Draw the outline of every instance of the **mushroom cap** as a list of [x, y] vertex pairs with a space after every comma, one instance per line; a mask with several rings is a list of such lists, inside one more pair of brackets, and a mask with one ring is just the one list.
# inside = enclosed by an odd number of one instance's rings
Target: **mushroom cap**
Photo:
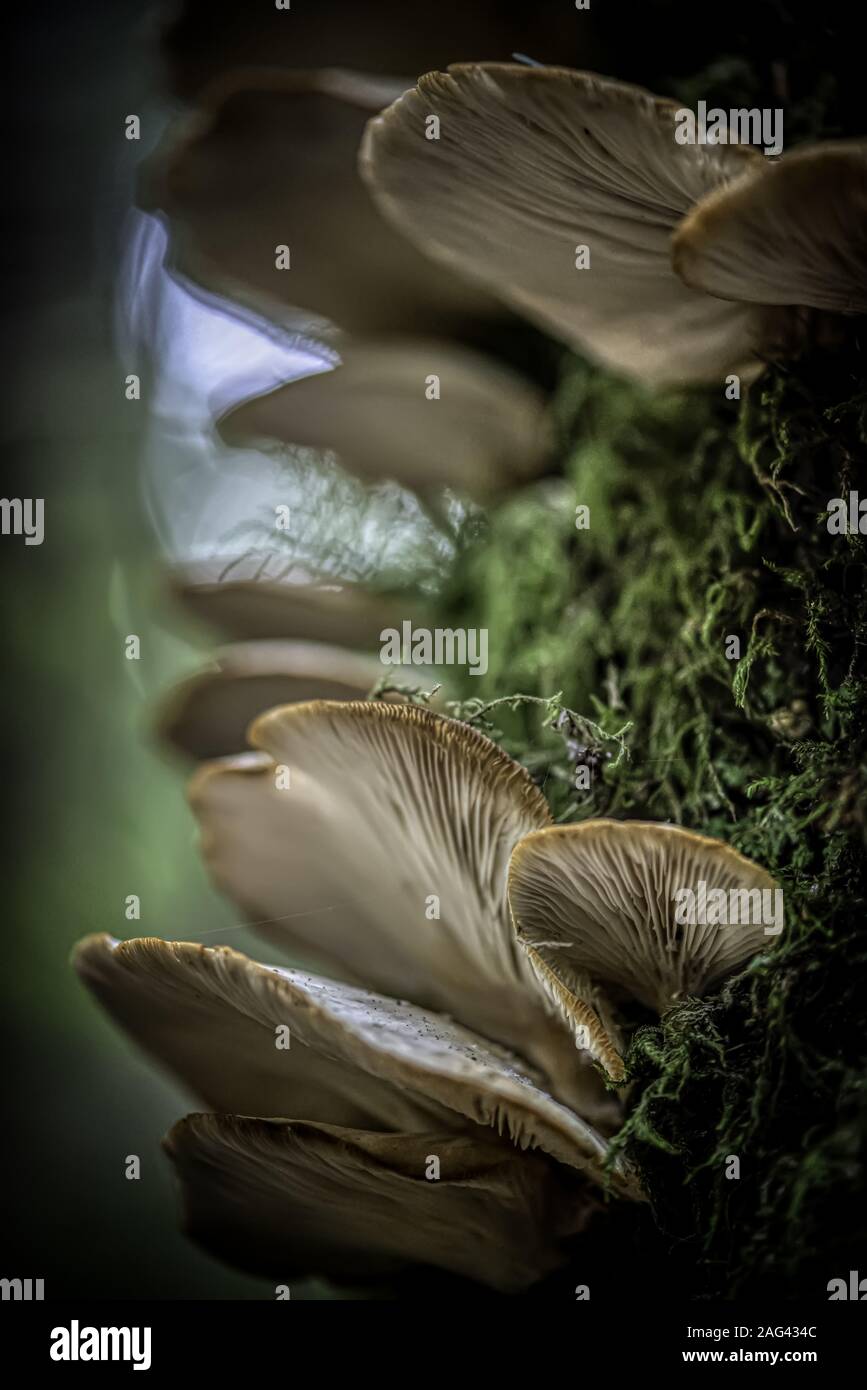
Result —
[[527, 835], [515, 848], [509, 865], [508, 894], [515, 931], [542, 983], [577, 1033], [581, 1028], [591, 1050], [616, 1076], [616, 1043], [598, 986], [614, 986], [660, 1013], [688, 995], [701, 994], [771, 944], [752, 899], [748, 911], [760, 920], [740, 925], [678, 924], [678, 893], [688, 889], [699, 895], [701, 881], [710, 890], [769, 890], [777, 885], [767, 872], [724, 842], [664, 823], [602, 820], [549, 828]]
[[[394, 1127], [409, 1131], [456, 1126], [455, 1113], [417, 1091], [413, 1093], [345, 1058], [345, 1049], [328, 1046], [326, 1011], [316, 1023], [318, 1006], [315, 981], [308, 989], [303, 972], [270, 970], [231, 948], [146, 938], [120, 942], [106, 935], [92, 935], [77, 944], [72, 963], [82, 981], [114, 1021], [141, 1048], [184, 1085], [198, 1101], [222, 1112], [303, 1118], [376, 1130]], [[275, 1045], [277, 1025], [290, 1028], [290, 1046], [284, 1050]], [[303, 1029], [308, 1013], [312, 1026]]]
[[726, 299], [759, 304], [803, 306], [844, 314], [867, 314], [867, 141], [830, 143], [794, 151], [778, 161], [759, 162], [737, 180], [699, 202], [676, 231], [673, 243], [673, 266], [686, 284]]
[[[547, 805], [526, 774], [487, 740], [462, 725], [419, 708], [375, 702], [317, 702], [275, 709], [255, 722], [250, 737], [265, 753], [252, 768], [248, 760], [226, 760], [202, 766], [190, 785], [190, 801], [202, 825], [204, 855], [219, 884], [257, 918], [273, 919], [269, 939], [318, 951], [354, 979], [366, 979], [383, 992], [409, 998], [474, 1023], [463, 1011], [465, 989], [485, 1013], [498, 984], [521, 994], [530, 978], [511, 938], [505, 913], [505, 870], [511, 848], [526, 830], [548, 823]], [[425, 918], [425, 902], [430, 893], [440, 897], [441, 919]], [[274, 768], [290, 769], [290, 789], [276, 789]]]
[[[496, 301], [430, 260], [386, 223], [371, 201], [356, 169], [356, 154], [367, 117], [400, 92], [404, 83], [331, 69], [310, 72], [258, 70], [234, 72], [204, 93], [197, 114], [178, 123], [140, 168], [138, 199], [145, 211], [163, 211], [170, 226], [169, 266], [209, 289], [279, 318], [294, 309], [293, 319], [314, 329], [326, 321], [352, 333], [411, 332], [453, 333], [480, 319], [503, 319], [503, 311]], [[289, 246], [289, 268], [277, 266], [277, 248]]]
[[588, 1058], [578, 1055], [568, 1032], [539, 991], [533, 971], [513, 936], [506, 903], [506, 875], [510, 851], [525, 833], [551, 822], [546, 802], [523, 768], [477, 731], [418, 706], [371, 701], [339, 703], [319, 701], [274, 709], [254, 723], [250, 740], [267, 755], [202, 764], [191, 783], [188, 797], [202, 828], [202, 853], [214, 879], [270, 943], [320, 963], [325, 972], [449, 1015], [484, 1036], [517, 1050], [545, 1071], [555, 1094], [590, 1119], [596, 1118], [601, 1086]]
[[[115, 1019], [143, 1047], [218, 1110], [417, 1131], [432, 1127], [455, 1130], [478, 1124], [503, 1134], [520, 1149], [542, 1149], [560, 1162], [602, 1180], [608, 1145], [601, 1133], [549, 1094], [540, 1075], [508, 1052], [448, 1019], [409, 1003], [315, 975], [260, 965], [230, 948], [148, 939], [119, 943], [106, 936], [87, 938], [74, 957], [80, 975]], [[612, 1172], [614, 1187], [632, 1195], [637, 1187], [621, 1165]], [[275, 1038], [282, 1027], [289, 1045], [278, 1049]]]
[[[752, 310], [706, 297], [686, 287], [670, 266], [670, 236], [680, 221], [703, 196], [738, 176], [757, 155], [740, 146], [681, 145], [676, 142], [676, 106], [635, 87], [563, 68], [534, 68], [505, 64], [467, 64], [428, 74], [367, 126], [360, 158], [362, 173], [380, 210], [426, 252], [474, 278], [560, 338], [622, 372], [653, 382], [719, 380], [726, 371], [749, 366], [755, 339]], [[590, 247], [590, 268], [576, 269], [576, 246]], [[439, 139], [426, 139], [428, 117], [440, 118]]]
[[[392, 1275], [416, 1264], [440, 1268], [506, 1292], [517, 1292], [564, 1262], [564, 1239], [582, 1230], [596, 1207], [591, 1188], [539, 1155], [516, 1154], [497, 1141], [443, 1132], [385, 1134], [303, 1122], [284, 1123], [222, 1115], [191, 1115], [175, 1126], [164, 1143], [180, 1179], [183, 1220], [187, 1234], [220, 1258], [252, 1272], [282, 1281], [317, 1274], [345, 1283]], [[440, 1162], [438, 1181], [427, 1178], [433, 1157]]]
[[247, 730], [257, 715], [274, 706], [313, 699], [348, 700], [363, 698], [384, 672], [376, 658], [315, 642], [260, 641], [233, 644], [216, 651], [213, 665], [195, 673], [172, 689], [163, 701], [155, 720], [159, 737], [183, 755], [199, 760], [221, 757], [247, 749]]
[[238, 579], [218, 577], [230, 567], [227, 562], [178, 567], [171, 573], [171, 594], [195, 619], [220, 630], [225, 636], [244, 641], [282, 639], [319, 642], [352, 649], [379, 648], [382, 630], [396, 626], [409, 615], [405, 606], [371, 592], [359, 584], [342, 581], [297, 583], [272, 579]]
[[[545, 417], [545, 396], [516, 373], [477, 353], [434, 341], [403, 339], [396, 343], [356, 343], [345, 347], [339, 367], [286, 384], [233, 408], [219, 422], [220, 433], [231, 444], [264, 437], [291, 444], [335, 451], [342, 466], [365, 480], [390, 479], [422, 492], [447, 488], [483, 498], [539, 470], [551, 445], [551, 433]], [[430, 376], [438, 378], [439, 397], [429, 400], [426, 387]]]

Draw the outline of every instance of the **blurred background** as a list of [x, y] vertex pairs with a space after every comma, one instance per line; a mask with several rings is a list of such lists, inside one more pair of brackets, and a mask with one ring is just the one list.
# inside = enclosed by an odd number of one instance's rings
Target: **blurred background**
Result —
[[[12, 177], [5, 183], [6, 209], [3, 494], [45, 498], [44, 545], [24, 548], [22, 537], [2, 540], [4, 782], [9, 802], [3, 876], [5, 915], [13, 953], [2, 1014], [4, 1073], [13, 1094], [2, 1237], [3, 1275], [45, 1278], [46, 1297], [259, 1298], [262, 1285], [210, 1262], [178, 1234], [170, 1173], [159, 1151], [159, 1138], [184, 1108], [179, 1092], [118, 1040], [68, 968], [70, 948], [86, 932], [203, 937], [240, 944], [243, 935], [225, 930], [236, 917], [205, 883], [177, 770], [153, 747], [150, 701], [195, 660], [195, 646], [167, 629], [161, 609], [160, 539], [152, 522], [142, 470], [148, 444], [146, 406], [126, 400], [115, 326], [115, 293], [127, 232], [133, 173], [142, 146], [124, 139], [124, 117], [155, 111], [156, 7], [116, 0], [79, 6], [26, 7], [7, 66]], [[141, 661], [124, 659], [124, 638], [133, 632], [141, 638]], [[141, 898], [141, 921], [134, 926], [123, 915], [129, 893]], [[127, 1181], [124, 1160], [129, 1153], [141, 1156], [142, 1180]]]

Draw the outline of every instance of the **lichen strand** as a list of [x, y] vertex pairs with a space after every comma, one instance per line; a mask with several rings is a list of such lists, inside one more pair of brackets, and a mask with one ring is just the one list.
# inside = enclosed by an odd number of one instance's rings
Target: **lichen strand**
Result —
[[[497, 706], [495, 735], [537, 775], [560, 820], [600, 815], [668, 819], [722, 838], [767, 867], [785, 889], [787, 926], [781, 943], [709, 1002], [688, 1002], [637, 1035], [627, 1059], [637, 1098], [623, 1138], [650, 1191], [661, 1231], [675, 1235], [692, 1283], [698, 1266], [709, 1294], [726, 1295], [763, 1284], [776, 1293], [818, 1293], [845, 1263], [865, 1234], [862, 1151], [867, 1133], [867, 934], [864, 929], [867, 688], [863, 663], [867, 588], [865, 537], [827, 531], [828, 500], [867, 487], [867, 342], [861, 325], [838, 347], [768, 371], [735, 402], [713, 393], [650, 395], [570, 359], [557, 400], [567, 453], [565, 478], [542, 483], [502, 506], [463, 553], [448, 605], [450, 621], [490, 628], [490, 669], [483, 696], [562, 694], [541, 737], [538, 705]], [[590, 790], [574, 790], [574, 765], [593, 768]], [[582, 728], [556, 717], [562, 704], [589, 717]], [[590, 506], [590, 529], [575, 529], [576, 505]], [[741, 1178], [726, 1179], [725, 1155], [740, 1157]], [[725, 656], [728, 636], [740, 638], [740, 660]]]

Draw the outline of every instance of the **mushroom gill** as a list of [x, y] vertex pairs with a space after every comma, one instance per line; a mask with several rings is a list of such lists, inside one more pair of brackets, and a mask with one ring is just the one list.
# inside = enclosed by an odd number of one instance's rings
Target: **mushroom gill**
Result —
[[[673, 825], [633, 821], [592, 820], [573, 825], [550, 827], [527, 835], [514, 849], [510, 863], [508, 893], [514, 928], [545, 992], [556, 1002], [575, 1033], [615, 1078], [622, 1075], [618, 1037], [605, 991], [613, 987], [659, 1013], [689, 995], [702, 994], [771, 943], [762, 895], [776, 889], [770, 874], [723, 842]], [[719, 893], [736, 906], [736, 922], [721, 920]]]

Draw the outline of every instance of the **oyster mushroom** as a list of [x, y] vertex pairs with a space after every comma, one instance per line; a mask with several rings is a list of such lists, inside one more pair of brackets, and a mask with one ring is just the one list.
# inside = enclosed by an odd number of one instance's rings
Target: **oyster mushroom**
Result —
[[197, 759], [221, 757], [247, 748], [246, 731], [255, 717], [275, 705], [309, 701], [317, 697], [332, 700], [363, 699], [384, 673], [381, 665], [374, 657], [315, 642], [272, 641], [239, 642], [215, 651], [213, 664], [182, 681], [164, 699], [155, 719], [158, 736], [183, 755]]
[[229, 565], [206, 564], [176, 568], [171, 578], [172, 596], [199, 621], [219, 629], [226, 636], [243, 640], [279, 639], [313, 641], [352, 648], [379, 647], [381, 631], [397, 624], [408, 615], [391, 601], [372, 593], [359, 584], [337, 581], [295, 583], [271, 578], [222, 578]]
[[[230, 949], [148, 939], [119, 943], [104, 935], [81, 942], [74, 959], [78, 972], [111, 1015], [139, 1043], [217, 1110], [264, 1116], [303, 1116], [311, 1120], [382, 1130], [406, 1128], [463, 1129], [465, 1119], [505, 1134], [521, 1149], [542, 1149], [566, 1165], [601, 1179], [608, 1144], [597, 1130], [547, 1092], [538, 1073], [527, 1070], [516, 1056], [447, 1019], [411, 1004], [318, 976], [261, 965]], [[285, 1029], [286, 1048], [275, 1046], [275, 1033]], [[633, 1187], [615, 1171], [615, 1180], [629, 1191]]]
[[[526, 68], [502, 64], [464, 64], [428, 74], [367, 126], [360, 158], [361, 171], [381, 211], [429, 254], [475, 279], [557, 336], [615, 369], [650, 383], [717, 381], [728, 373], [755, 374], [762, 356], [799, 351], [815, 311], [844, 315], [867, 311], [867, 159], [863, 140], [828, 144], [770, 161], [746, 145], [677, 142], [677, 106], [635, 87], [563, 68]], [[833, 339], [833, 326], [818, 322], [823, 341]], [[439, 121], [438, 138], [426, 138], [432, 116]]]
[[[202, 820], [205, 855], [236, 901], [269, 903], [271, 938], [320, 961], [331, 957], [339, 974], [417, 985], [410, 1002], [346, 979], [258, 965], [231, 949], [149, 940], [120, 943], [91, 936], [77, 948], [75, 967], [99, 1001], [131, 1037], [218, 1113], [190, 1116], [168, 1136], [167, 1148], [180, 1173], [186, 1229], [209, 1250], [259, 1272], [332, 1273], [343, 1281], [414, 1263], [432, 1264], [507, 1290], [524, 1287], [568, 1258], [567, 1242], [600, 1206], [600, 1188], [630, 1200], [643, 1198], [637, 1180], [608, 1144], [621, 1112], [546, 1001], [510, 932], [505, 909], [505, 873], [509, 850], [525, 828], [547, 821], [546, 805], [521, 768], [468, 727], [413, 707], [322, 703], [275, 710], [255, 725], [255, 739], [270, 751], [211, 765], [195, 778], [192, 797]], [[292, 774], [279, 807], [273, 802], [275, 758], [286, 759]], [[433, 884], [442, 895], [442, 914], [425, 915], [426, 889]], [[448, 1014], [416, 1000], [421, 994], [449, 1001]], [[505, 1045], [469, 1018], [508, 1032]], [[477, 1239], [456, 1239], [469, 1220]]]
[[615, 1078], [623, 1075], [617, 1032], [605, 991], [615, 988], [660, 1014], [687, 995], [704, 993], [770, 944], [755, 898], [743, 899], [749, 921], [735, 924], [678, 922], [678, 894], [733, 890], [747, 894], [775, 888], [769, 873], [724, 842], [671, 825], [633, 821], [592, 820], [579, 824], [546, 828], [526, 836], [516, 847], [510, 860], [508, 894], [515, 931], [541, 982], [576, 1033]]
[[[195, 776], [190, 796], [201, 823], [205, 860], [228, 895], [263, 920], [249, 924], [302, 957], [330, 962], [327, 976], [257, 964], [227, 947], [90, 937], [79, 946], [75, 966], [99, 1001], [136, 1042], [218, 1112], [188, 1117], [169, 1134], [166, 1147], [180, 1174], [186, 1229], [213, 1253], [261, 1273], [368, 1278], [415, 1263], [434, 1265], [509, 1291], [524, 1287], [568, 1259], [568, 1243], [599, 1207], [602, 1184], [615, 1196], [642, 1200], [636, 1177], [610, 1147], [622, 1104], [606, 1093], [589, 1057], [611, 1061], [578, 1018], [589, 998], [605, 1030], [605, 986], [663, 1006], [683, 988], [703, 988], [763, 942], [751, 935], [735, 951], [715, 950], [701, 931], [669, 932], [666, 892], [699, 872], [712, 884], [764, 884], [768, 876], [722, 844], [669, 827], [609, 823], [553, 828], [544, 800], [523, 769], [470, 727], [413, 706], [321, 702], [273, 709], [252, 727], [258, 753], [210, 764]], [[569, 987], [579, 972], [590, 982], [568, 1009]]]
[[736, 181], [702, 201], [678, 228], [673, 241], [673, 265], [686, 284], [726, 299], [767, 305], [804, 306], [842, 315], [867, 314], [867, 144], [863, 140], [824, 144], [791, 152], [776, 162], [760, 162]]
[[[233, 72], [202, 94], [200, 107], [174, 127], [140, 169], [138, 201], [145, 211], [165, 213], [170, 229], [169, 263], [172, 269], [227, 297], [275, 315], [278, 310], [312, 326], [329, 323], [352, 333], [415, 332], [454, 334], [481, 319], [503, 319], [497, 302], [428, 259], [381, 217], [358, 176], [355, 157], [367, 118], [401, 92], [406, 84], [330, 68], [311, 72], [262, 70]], [[289, 248], [289, 268], [277, 264], [277, 247]]]
[[540, 469], [551, 443], [543, 394], [517, 374], [483, 356], [455, 346], [411, 339], [389, 342], [352, 344], [343, 351], [340, 367], [301, 379], [235, 407], [219, 421], [219, 429], [229, 444], [264, 438], [334, 451], [344, 468], [365, 480], [390, 479], [423, 493], [445, 487], [481, 498]]
[[[574, 1044], [540, 999], [533, 970], [511, 933], [505, 891], [510, 850], [524, 834], [551, 822], [547, 804], [524, 770], [474, 729], [416, 706], [378, 702], [317, 702], [272, 710], [255, 722], [248, 737], [268, 757], [203, 764], [191, 782], [189, 798], [202, 827], [202, 853], [216, 882], [274, 944], [323, 961], [330, 972], [450, 1016], [497, 1042], [520, 1040], [523, 1054], [548, 1072], [567, 1100], [593, 1086], [595, 1075], [576, 1063]], [[278, 787], [277, 768], [288, 768], [290, 787]]]
[[[395, 1275], [419, 1264], [445, 1270], [507, 1293], [518, 1292], [564, 1263], [567, 1238], [583, 1230], [596, 1205], [589, 1189], [538, 1154], [519, 1154], [475, 1136], [438, 1132], [381, 1134], [297, 1121], [289, 1123], [220, 1115], [190, 1115], [172, 1128], [164, 1143], [180, 1177], [186, 1233], [221, 1259], [281, 1281], [315, 1271], [343, 1283]], [[427, 1180], [432, 1157], [440, 1167], [436, 1181]]]
[[[671, 268], [670, 236], [699, 200], [738, 176], [758, 156], [740, 146], [683, 146], [676, 142], [676, 106], [635, 87], [563, 68], [530, 68], [506, 64], [462, 64], [429, 74], [368, 124], [360, 156], [361, 171], [382, 213], [427, 253], [479, 282], [558, 337], [620, 371], [654, 382], [716, 380], [728, 369], [747, 368], [757, 344], [752, 310], [690, 290]], [[576, 246], [589, 247], [589, 269], [576, 269]], [[439, 139], [425, 138], [431, 116], [439, 118]]]

